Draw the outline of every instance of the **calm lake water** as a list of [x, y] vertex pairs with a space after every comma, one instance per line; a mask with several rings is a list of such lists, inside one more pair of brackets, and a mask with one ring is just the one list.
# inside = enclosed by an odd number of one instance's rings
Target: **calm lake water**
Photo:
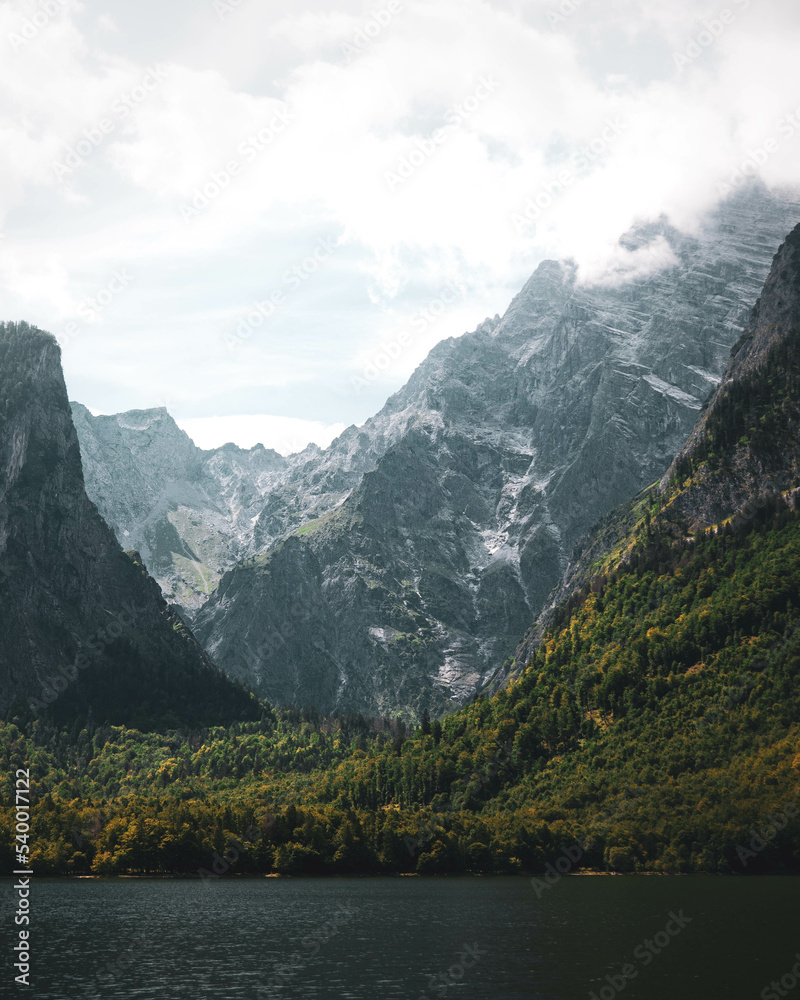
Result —
[[[14, 989], [10, 954], [11, 921], [4, 919], [1, 995], [60, 1000], [97, 997], [145, 1000], [253, 1000], [437, 998], [452, 1000], [588, 1000], [594, 994], [604, 1000], [757, 1000], [771, 981], [790, 974], [800, 948], [799, 880], [790, 878], [584, 877], [564, 878], [538, 898], [527, 878], [270, 879], [202, 881], [140, 880], [35, 880], [33, 895], [33, 982], [30, 990]], [[779, 995], [800, 998], [799, 984]]]

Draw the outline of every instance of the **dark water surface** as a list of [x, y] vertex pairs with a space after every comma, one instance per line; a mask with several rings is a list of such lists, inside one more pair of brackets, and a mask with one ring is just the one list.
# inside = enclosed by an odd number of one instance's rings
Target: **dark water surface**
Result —
[[775, 979], [782, 990], [763, 997], [800, 997], [800, 982], [790, 973], [800, 951], [799, 880], [790, 878], [578, 877], [564, 878], [538, 897], [527, 878], [270, 879], [199, 881], [132, 879], [106, 880], [34, 880], [31, 989], [14, 988], [10, 951], [14, 928], [4, 919], [1, 995], [53, 1000], [104, 997], [128, 1000], [268, 1000], [305, 1000], [445, 997], [449, 1000], [563, 1000], [622, 997], [633, 1000], [757, 1000]]

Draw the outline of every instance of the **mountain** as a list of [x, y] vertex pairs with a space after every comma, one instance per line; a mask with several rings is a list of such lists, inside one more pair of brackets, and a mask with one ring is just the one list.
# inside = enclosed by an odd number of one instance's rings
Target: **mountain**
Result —
[[[281, 793], [308, 812], [333, 802], [361, 833], [360, 847], [375, 868], [393, 866], [425, 872], [549, 870], [548, 880], [532, 880], [538, 897], [553, 885], [553, 870], [763, 873], [800, 871], [800, 369], [800, 225], [781, 247], [724, 376], [665, 475], [636, 497], [613, 510], [582, 550], [594, 553], [556, 607], [550, 610], [517, 675], [492, 698], [482, 697], [436, 724], [424, 719], [414, 739], [354, 750], [350, 761], [283, 783]], [[321, 844], [296, 836], [295, 866], [336, 864]], [[395, 820], [370, 825], [370, 816], [395, 813]]]
[[247, 451], [231, 444], [207, 452], [196, 447], [164, 408], [96, 416], [78, 402], [70, 405], [79, 438], [87, 491], [124, 546], [137, 549], [169, 601], [180, 605], [190, 615], [215, 588], [223, 572], [251, 553], [254, 521], [262, 510], [266, 496], [279, 484], [289, 464], [280, 455], [259, 445]]
[[[772, 874], [800, 871], [800, 226], [781, 247], [759, 301], [720, 383], [665, 476], [608, 514], [572, 562], [574, 585], [547, 618], [515, 677], [492, 698], [482, 696], [439, 721], [423, 716], [417, 733], [407, 733], [401, 720], [323, 719], [312, 710], [272, 712], [260, 720], [200, 734], [147, 735], [108, 727], [78, 734], [76, 752], [68, 739], [0, 724], [0, 777], [13, 774], [15, 755], [35, 762], [42, 795], [34, 807], [38, 869], [48, 873], [195, 872], [214, 858], [213, 874], [392, 872], [529, 872], [536, 899], [547, 896], [561, 875], [577, 870], [626, 872]], [[13, 818], [0, 814], [0, 851], [12, 862]], [[296, 540], [289, 549], [301, 569], [311, 553]], [[77, 845], [65, 843], [63, 830], [81, 831]]]
[[690, 438], [672, 464], [660, 485], [660, 494], [666, 494], [673, 483], [679, 486], [671, 505], [695, 526], [703, 527], [730, 519], [745, 506], [790, 492], [800, 481], [800, 382], [798, 375], [800, 339], [800, 225], [792, 232], [774, 259], [773, 269], [724, 376]]
[[[224, 669], [273, 701], [376, 713], [444, 711], [464, 701], [493, 678], [502, 680], [505, 662], [558, 583], [575, 543], [603, 513], [661, 475], [689, 434], [705, 399], [720, 377], [768, 272], [774, 247], [800, 214], [800, 205], [754, 188], [723, 205], [695, 237], [677, 232], [665, 222], [640, 227], [622, 241], [628, 250], [670, 248], [671, 263], [652, 274], [611, 284], [582, 286], [571, 263], [543, 262], [500, 320], [487, 321], [471, 334], [441, 342], [377, 417], [344, 433], [326, 452], [296, 466], [254, 523], [255, 556], [227, 573], [193, 622], [198, 639]], [[271, 546], [304, 509], [323, 512]]]
[[22, 322], [0, 324], [0, 599], [4, 638], [0, 651], [0, 712], [48, 712], [71, 721], [87, 717], [147, 725], [156, 720], [196, 722], [257, 715], [252, 698], [218, 672], [144, 568], [137, 552], [125, 553], [85, 492], [78, 440], [72, 420], [55, 338]]
[[641, 520], [643, 510], [657, 511], [662, 528], [677, 519], [678, 526], [670, 529], [677, 542], [684, 534], [731, 522], [762, 507], [769, 508], [779, 496], [791, 497], [800, 480], [800, 426], [798, 422], [798, 334], [800, 330], [800, 227], [796, 227], [774, 257], [772, 269], [743, 334], [731, 352], [731, 358], [722, 379], [705, 404], [694, 429], [660, 480], [604, 517], [578, 546], [549, 604], [517, 652], [517, 661], [524, 664], [554, 613], [590, 582], [611, 560], [632, 558], [628, 535]]

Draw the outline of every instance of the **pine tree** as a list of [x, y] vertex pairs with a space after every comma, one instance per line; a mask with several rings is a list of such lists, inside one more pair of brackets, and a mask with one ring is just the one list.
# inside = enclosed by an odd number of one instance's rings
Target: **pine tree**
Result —
[[421, 735], [426, 736], [431, 734], [431, 723], [429, 711], [426, 707], [422, 712], [421, 725]]

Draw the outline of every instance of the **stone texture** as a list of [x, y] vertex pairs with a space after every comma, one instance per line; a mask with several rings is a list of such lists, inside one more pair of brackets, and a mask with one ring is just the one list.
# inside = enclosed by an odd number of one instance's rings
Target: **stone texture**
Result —
[[[471, 334], [442, 342], [379, 414], [360, 429], [350, 428], [327, 452], [295, 465], [256, 520], [255, 540], [266, 554], [228, 573], [195, 620], [197, 636], [223, 668], [275, 700], [373, 712], [443, 710], [467, 699], [479, 686], [503, 676], [505, 662], [559, 580], [575, 543], [606, 511], [660, 477], [693, 427], [705, 399], [720, 379], [770, 267], [774, 249], [800, 215], [797, 203], [753, 189], [728, 203], [693, 237], [661, 223], [628, 234], [628, 247], [643, 246], [662, 236], [672, 248], [675, 263], [655, 274], [615, 285], [580, 287], [570, 263], [543, 262], [500, 321], [487, 321]], [[290, 528], [304, 509], [319, 518], [270, 551], [271, 541]]]
[[[84, 676], [74, 669], [78, 654], [105, 656], [116, 638], [131, 644], [126, 649], [126, 663], [148, 667], [168, 662], [189, 672], [200, 683], [217, 672], [178, 615], [165, 603], [157, 585], [134, 556], [125, 553], [85, 492], [78, 440], [72, 420], [55, 337], [24, 324], [0, 324], [0, 601], [3, 637], [0, 643], [0, 713], [71, 685]], [[143, 701], [157, 696], [157, 691], [140, 691]], [[107, 657], [104, 662], [111, 672], [117, 668]]]

